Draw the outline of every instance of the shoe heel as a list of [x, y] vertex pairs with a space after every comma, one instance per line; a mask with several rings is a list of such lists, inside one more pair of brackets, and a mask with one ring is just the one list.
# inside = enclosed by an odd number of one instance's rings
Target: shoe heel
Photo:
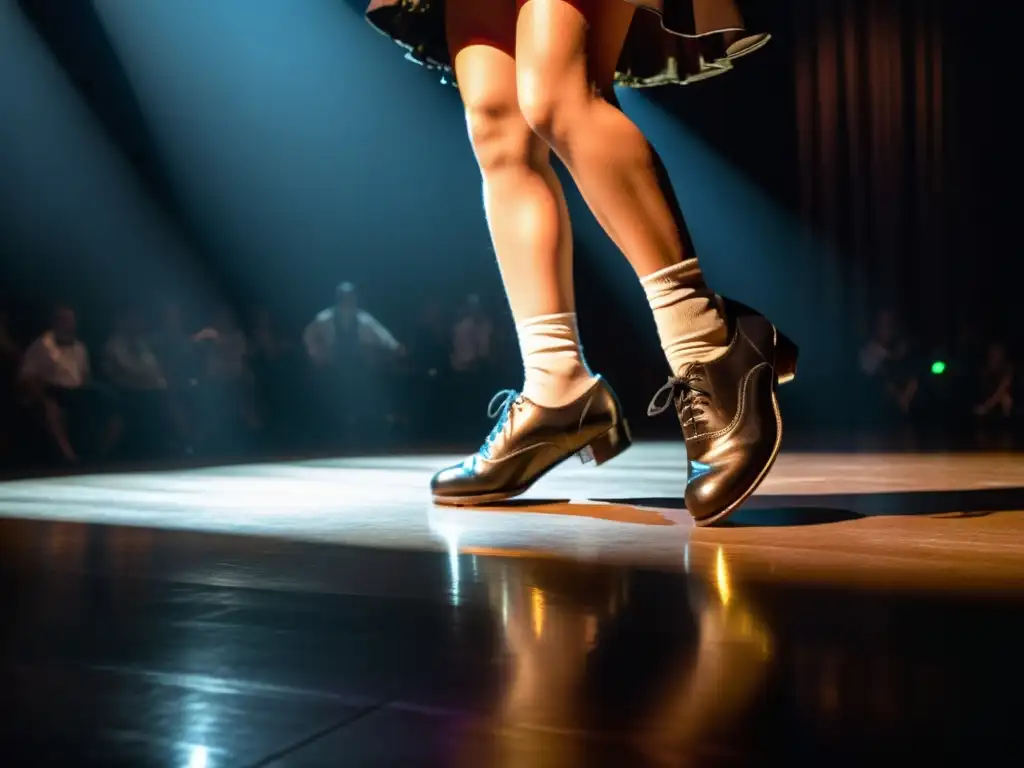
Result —
[[776, 331], [775, 372], [778, 385], [787, 384], [796, 377], [798, 356], [798, 347], [792, 340], [780, 332]]
[[622, 453], [631, 446], [632, 441], [628, 426], [625, 421], [621, 421], [611, 429], [595, 439], [577, 454], [583, 464], [592, 462], [597, 466], [604, 464]]
[[[778, 386], [792, 381], [795, 377], [797, 369], [798, 348], [795, 343], [776, 328], [775, 333], [775, 354], [774, 367]], [[746, 305], [734, 300], [722, 297], [727, 314], [734, 316], [755, 316], [764, 319], [762, 315]]]

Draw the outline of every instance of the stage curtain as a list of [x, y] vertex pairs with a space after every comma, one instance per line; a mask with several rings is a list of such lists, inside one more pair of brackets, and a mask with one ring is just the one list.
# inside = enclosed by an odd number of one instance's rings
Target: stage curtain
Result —
[[950, 295], [949, 253], [955, 217], [949, 217], [951, 172], [947, 165], [950, 96], [945, 61], [949, 16], [942, 3], [927, 0], [793, 0], [792, 9], [800, 200], [804, 220], [813, 226], [824, 304], [862, 329], [876, 306], [895, 307], [918, 334], [941, 335], [949, 318], [934, 310], [934, 305]]

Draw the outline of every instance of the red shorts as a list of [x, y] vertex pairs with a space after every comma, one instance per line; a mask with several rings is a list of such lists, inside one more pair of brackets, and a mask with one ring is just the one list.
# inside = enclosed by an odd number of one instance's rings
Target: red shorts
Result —
[[[617, 67], [616, 84], [629, 87], [648, 87], [671, 83], [685, 84], [729, 71], [734, 60], [762, 47], [769, 39], [768, 34], [752, 34], [745, 31], [743, 18], [735, 0], [622, 0], [638, 6], [642, 11], [635, 14]], [[423, 65], [446, 72], [451, 81], [451, 64], [445, 35], [444, 0], [371, 0], [365, 15], [371, 24], [407, 50], [407, 57]]]

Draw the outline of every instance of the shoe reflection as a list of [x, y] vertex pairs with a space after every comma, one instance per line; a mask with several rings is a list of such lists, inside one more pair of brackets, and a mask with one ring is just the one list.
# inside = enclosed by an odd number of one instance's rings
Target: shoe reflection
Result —
[[[488, 751], [494, 765], [517, 767], [623, 764], [672, 766], [722, 751], [764, 682], [772, 645], [768, 630], [748, 606], [732, 576], [725, 551], [720, 549], [706, 574], [694, 574], [684, 591], [679, 577], [653, 574], [648, 578], [672, 580], [676, 588], [663, 592], [632, 583], [645, 575], [576, 561], [525, 559], [520, 553], [487, 547], [488, 557], [476, 558], [476, 577], [451, 567], [453, 599], [472, 587], [465, 581], [480, 580], [475, 589], [484, 589], [504, 647], [507, 674], [490, 714]], [[463, 530], [461, 538], [442, 524], [434, 532], [446, 541], [452, 562], [475, 551], [461, 542], [474, 539]], [[652, 605], [650, 594], [664, 595], [664, 604]]]
[[584, 565], [565, 566], [552, 562], [512, 568], [497, 559], [485, 564], [481, 572], [488, 585], [489, 600], [500, 622], [509, 667], [501, 696], [494, 709], [490, 725], [495, 734], [494, 750], [500, 766], [581, 764], [584, 756], [580, 737], [585, 735], [584, 709], [580, 695], [586, 683], [589, 654], [594, 650], [602, 625], [614, 619], [620, 609], [626, 587], [623, 577], [593, 572]]
[[[691, 604], [698, 622], [697, 654], [689, 673], [682, 670], [665, 678], [671, 681], [634, 736], [639, 748], [653, 764], [670, 766], [700, 755], [729, 752], [734, 730], [745, 721], [745, 714], [764, 684], [772, 651], [772, 639], [767, 627], [743, 600], [733, 580], [724, 550], [719, 547], [706, 583], [693, 582], [690, 590]], [[742, 757], [742, 751], [737, 750], [735, 757]]]

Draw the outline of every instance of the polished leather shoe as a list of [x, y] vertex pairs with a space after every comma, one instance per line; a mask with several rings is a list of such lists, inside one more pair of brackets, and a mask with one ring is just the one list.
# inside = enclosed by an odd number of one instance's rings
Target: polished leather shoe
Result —
[[592, 461], [599, 466], [620, 454], [631, 444], [631, 437], [616, 396], [602, 377], [597, 377], [592, 388], [574, 402], [559, 408], [541, 407], [512, 390], [500, 391], [492, 401], [488, 415], [498, 420], [488, 439], [476, 454], [468, 457], [459, 464], [438, 472], [431, 481], [431, 490], [435, 503], [451, 505], [479, 505], [505, 500], [522, 494], [546, 473], [571, 456], [578, 455], [584, 463]]
[[721, 522], [744, 503], [766, 477], [779, 452], [782, 435], [782, 421], [777, 398], [777, 385], [795, 378], [798, 348], [763, 316], [739, 303], [725, 300], [725, 312], [730, 324], [730, 345], [723, 356], [709, 363], [695, 363], [686, 367], [679, 376], [670, 378], [653, 398], [648, 410], [649, 415], [658, 415], [674, 405], [686, 443], [688, 462], [685, 498], [687, 508], [698, 525], [710, 525]]

